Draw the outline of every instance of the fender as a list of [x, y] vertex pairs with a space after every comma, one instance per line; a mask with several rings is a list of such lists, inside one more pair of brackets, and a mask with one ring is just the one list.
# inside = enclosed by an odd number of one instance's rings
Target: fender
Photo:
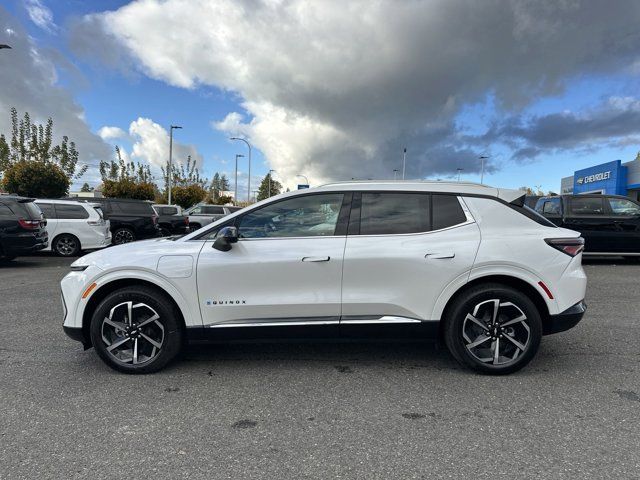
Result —
[[[144, 269], [130, 269], [106, 271], [102, 273], [92, 280], [98, 285], [85, 300], [80, 300], [77, 307], [76, 318], [84, 318], [84, 310], [90, 298], [102, 287], [116, 280], [128, 280], [137, 279], [149, 282], [161, 289], [171, 297], [175, 302], [183, 315], [186, 327], [197, 326], [202, 326], [202, 319], [198, 308], [198, 302], [189, 302], [186, 295], [165, 277], [159, 274], [155, 271]], [[193, 290], [195, 293], [195, 278], [192, 278]]]
[[537, 291], [544, 300], [549, 310], [550, 315], [560, 313], [555, 299], [549, 299], [546, 293], [541, 287], [538, 282], [543, 281], [536, 273], [523, 267], [504, 263], [506, 264], [490, 264], [477, 267], [473, 267], [471, 271], [461, 275], [448, 284], [443, 290], [436, 301], [432, 314], [432, 319], [441, 319], [446, 306], [454, 295], [469, 282], [483, 278], [498, 275], [512, 277], [523, 281], [527, 283]]

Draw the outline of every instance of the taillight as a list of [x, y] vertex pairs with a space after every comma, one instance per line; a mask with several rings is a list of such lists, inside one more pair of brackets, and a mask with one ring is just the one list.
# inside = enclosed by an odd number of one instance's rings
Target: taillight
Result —
[[545, 239], [545, 242], [554, 248], [561, 251], [569, 256], [574, 257], [580, 253], [584, 250], [584, 240], [581, 236], [576, 238], [559, 238]]
[[25, 229], [30, 230], [35, 230], [39, 228], [40, 226], [41, 221], [39, 220], [31, 220], [19, 219], [18, 221], [20, 226]]
[[88, 220], [87, 223], [88, 225], [93, 226], [101, 226], [105, 224], [104, 220], [100, 219], [101, 220]]

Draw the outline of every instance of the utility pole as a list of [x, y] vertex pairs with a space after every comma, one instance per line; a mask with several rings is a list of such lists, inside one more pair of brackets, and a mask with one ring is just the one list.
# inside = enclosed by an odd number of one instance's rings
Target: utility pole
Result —
[[237, 205], [238, 202], [238, 158], [241, 158], [245, 156], [242, 154], [236, 154], [235, 157], [235, 189], [234, 200]]
[[247, 146], [249, 155], [248, 156], [248, 160], [249, 164], [248, 169], [248, 188], [247, 199], [248, 203], [250, 203], [251, 181], [251, 164], [252, 148], [250, 144], [246, 139], [238, 137], [231, 137], [230, 140], [235, 140], [244, 142]]
[[405, 180], [406, 162], [406, 153], [407, 151], [406, 146], [403, 151], [403, 164], [402, 175], [402, 179]]
[[461, 168], [457, 168], [458, 177], [457, 181], [460, 182], [460, 176], [462, 170], [463, 172], [463, 169]]
[[478, 158], [481, 160], [481, 182], [479, 183], [483, 184], [484, 170], [484, 160], [489, 158], [489, 156], [488, 156], [483, 155]]
[[271, 187], [272, 173], [275, 173], [275, 170], [269, 170], [269, 175], [268, 192], [268, 196], [270, 199], [271, 195]]
[[170, 125], [170, 142], [169, 163], [168, 167], [167, 176], [168, 204], [171, 205], [171, 200], [172, 200], [171, 196], [172, 180], [172, 149], [173, 129], [182, 129], [181, 126]]

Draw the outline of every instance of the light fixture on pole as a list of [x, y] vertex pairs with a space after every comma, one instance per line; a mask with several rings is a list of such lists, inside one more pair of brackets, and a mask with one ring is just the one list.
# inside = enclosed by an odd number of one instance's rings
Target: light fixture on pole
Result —
[[458, 167], [457, 169], [458, 177], [457, 181], [460, 182], [460, 175], [462, 170], [463, 172], [463, 168]]
[[238, 199], [238, 158], [242, 158], [245, 156], [242, 154], [236, 154], [235, 157], [235, 189], [234, 200], [237, 205]]
[[481, 182], [479, 183], [483, 184], [484, 170], [484, 160], [491, 158], [488, 156], [483, 155], [478, 158], [481, 160]]
[[169, 163], [167, 173], [167, 180], [168, 200], [168, 204], [171, 205], [171, 201], [172, 175], [172, 149], [173, 129], [182, 129], [182, 126], [170, 125], [170, 142]]
[[402, 175], [402, 179], [405, 180], [406, 162], [406, 155], [407, 151], [406, 146], [403, 150], [403, 164]]
[[249, 164], [248, 169], [248, 186], [247, 201], [250, 202], [251, 182], [251, 162], [252, 148], [250, 144], [246, 139], [239, 137], [231, 137], [230, 140], [240, 141], [244, 142], [247, 146], [249, 155], [248, 156], [248, 160]]
[[268, 174], [269, 178], [268, 189], [268, 196], [270, 199], [271, 195], [271, 187], [272, 173], [275, 173], [275, 170], [270, 169]]
[[296, 177], [300, 177], [304, 178], [306, 183], [306, 187], [304, 188], [308, 188], [309, 186], [309, 181], [306, 175], [301, 174], [297, 174]]

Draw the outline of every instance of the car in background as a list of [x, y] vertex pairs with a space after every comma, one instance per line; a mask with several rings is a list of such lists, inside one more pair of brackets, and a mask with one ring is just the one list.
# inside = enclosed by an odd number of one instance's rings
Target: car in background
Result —
[[0, 260], [11, 260], [18, 256], [27, 255], [46, 248], [48, 244], [48, 236], [46, 228], [47, 222], [38, 206], [34, 203], [34, 199], [10, 195], [1, 195], [0, 200]]
[[112, 237], [109, 220], [105, 220], [100, 203], [80, 203], [75, 201], [51, 199], [37, 199], [35, 203], [43, 213], [47, 221], [46, 227], [50, 241], [49, 246], [43, 250], [49, 250], [61, 256], [69, 257], [79, 255], [81, 251], [93, 250], [106, 247], [111, 244]]
[[139, 240], [154, 238], [161, 236], [160, 230], [157, 224], [157, 215], [150, 202], [141, 200], [97, 197], [89, 200], [78, 198], [71, 199], [77, 202], [90, 203], [100, 203], [104, 217], [110, 221], [110, 228], [112, 235], [112, 243], [116, 245], [127, 243]]
[[204, 204], [198, 204], [191, 207], [184, 212], [189, 218], [189, 223], [192, 231], [196, 230], [202, 227], [240, 210], [244, 207], [232, 206], [228, 206]]
[[181, 207], [177, 205], [155, 204], [151, 205], [158, 216], [158, 223], [162, 236], [183, 235], [190, 232], [189, 217], [184, 215]]
[[454, 357], [463, 365], [486, 374], [507, 374], [523, 367], [535, 356], [543, 336], [575, 327], [585, 312], [586, 277], [581, 264], [583, 241], [578, 232], [559, 228], [524, 205], [524, 193], [462, 182], [344, 182], [286, 193], [264, 200], [179, 239], [161, 239], [92, 253], [75, 261], [61, 283], [65, 311], [64, 332], [88, 348], [93, 346], [102, 360], [114, 369], [129, 373], [149, 373], [161, 369], [191, 343], [238, 339], [326, 337], [365, 338], [443, 339]]
[[640, 257], [640, 204], [626, 197], [617, 195], [589, 194], [547, 196], [539, 199], [535, 207], [537, 212], [558, 226], [574, 230], [580, 232], [585, 241], [585, 254], [604, 255], [622, 255], [636, 258]]

